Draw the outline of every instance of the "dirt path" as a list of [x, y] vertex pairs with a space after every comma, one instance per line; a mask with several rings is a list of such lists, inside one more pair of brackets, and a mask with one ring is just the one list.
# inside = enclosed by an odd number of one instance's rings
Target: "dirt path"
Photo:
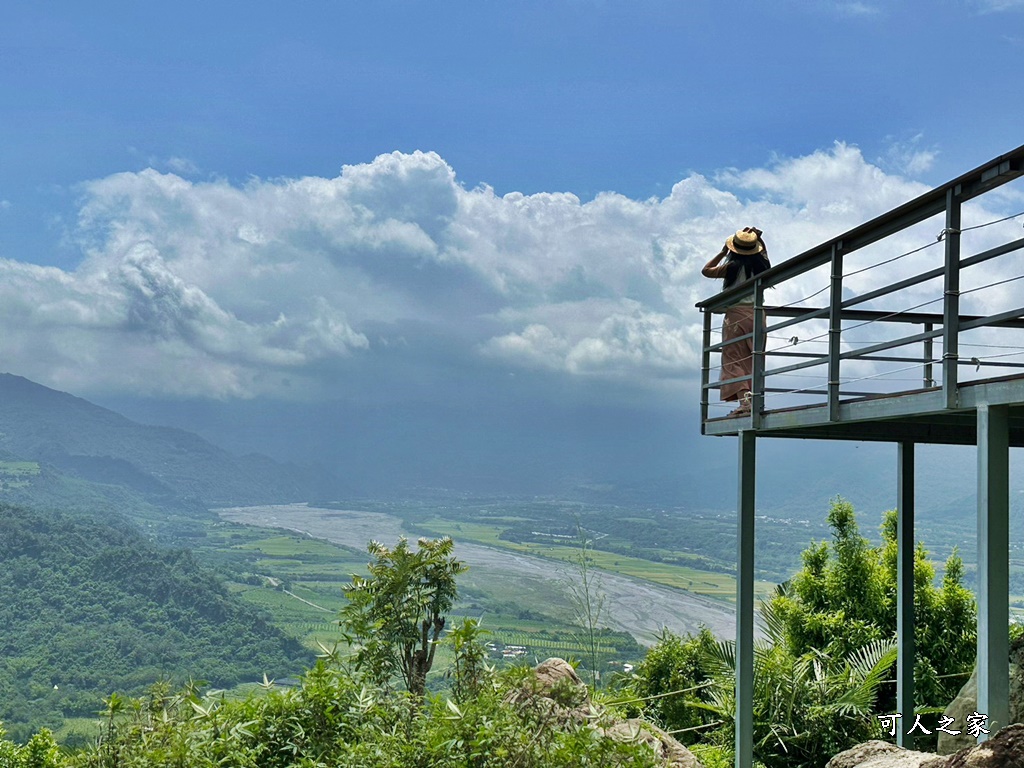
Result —
[[[735, 617], [732, 605], [619, 574], [602, 571], [601, 578], [609, 626], [630, 632], [642, 643], [651, 644], [663, 626], [676, 633], [695, 632], [702, 623], [719, 637], [732, 639], [735, 635]], [[323, 509], [297, 504], [233, 508], [216, 510], [224, 519], [240, 523], [293, 530], [363, 550], [371, 538], [390, 544], [404, 534], [400, 519], [385, 514], [356, 511]], [[552, 585], [564, 590], [566, 572], [563, 566], [544, 559], [467, 542], [458, 542], [458, 554], [480, 578], [487, 580], [513, 579], [526, 584], [532, 581], [546, 582], [549, 590]]]

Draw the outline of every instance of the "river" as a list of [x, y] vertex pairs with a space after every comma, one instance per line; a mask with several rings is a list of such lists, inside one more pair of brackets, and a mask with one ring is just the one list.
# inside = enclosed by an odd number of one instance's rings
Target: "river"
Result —
[[[717, 636], [730, 639], [735, 637], [735, 610], [733, 605], [672, 588], [606, 571], [600, 571], [600, 588], [605, 600], [603, 624], [629, 632], [641, 643], [651, 645], [663, 627], [679, 634], [696, 632], [703, 623]], [[302, 504], [226, 508], [216, 510], [223, 519], [239, 523], [292, 530], [361, 550], [372, 539], [391, 544], [406, 533], [402, 528], [400, 519], [386, 514], [352, 510], [323, 509]], [[471, 572], [484, 580], [513, 579], [527, 591], [532, 583], [542, 582], [549, 592], [553, 586], [564, 591], [565, 580], [571, 576], [564, 564], [484, 545], [457, 541], [456, 555], [470, 566]]]

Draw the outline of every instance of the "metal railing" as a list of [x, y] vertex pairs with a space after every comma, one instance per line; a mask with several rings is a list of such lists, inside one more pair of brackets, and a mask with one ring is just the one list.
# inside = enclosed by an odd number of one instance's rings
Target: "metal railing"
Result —
[[[1008, 216], [994, 216], [980, 203], [964, 204], [1024, 175], [1024, 145], [838, 237], [817, 246], [697, 305], [703, 313], [701, 422], [709, 420], [713, 392], [729, 382], [750, 381], [752, 427], [757, 428], [765, 410], [812, 406], [827, 407], [830, 422], [839, 420], [841, 401], [894, 394], [941, 387], [946, 409], [957, 409], [959, 383], [981, 375], [1024, 368], [1024, 290], [1012, 291], [1024, 281], [1024, 237], [1014, 237], [1024, 219], [1024, 212]], [[713, 382], [713, 357], [729, 345], [752, 339], [751, 377]], [[753, 293], [755, 310], [752, 333], [727, 341], [717, 340], [714, 320], [730, 306]], [[820, 289], [789, 303], [765, 304], [765, 291], [772, 288], [774, 296], [807, 293], [809, 280], [811, 289], [825, 283]]]

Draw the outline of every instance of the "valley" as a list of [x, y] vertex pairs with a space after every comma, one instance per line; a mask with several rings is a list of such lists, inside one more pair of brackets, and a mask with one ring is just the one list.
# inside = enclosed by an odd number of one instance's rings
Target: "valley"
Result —
[[[727, 637], [734, 633], [734, 610], [729, 603], [680, 588], [675, 588], [610, 571], [601, 570], [601, 589], [606, 598], [607, 622], [610, 627], [630, 633], [641, 642], [651, 644], [663, 627], [677, 634], [697, 631], [703, 623], [717, 635]], [[461, 539], [455, 531], [456, 555], [471, 567], [462, 580], [469, 589], [480, 589], [524, 605], [546, 605], [549, 612], [557, 608], [561, 615], [572, 614], [563, 597], [558, 600], [558, 593], [564, 591], [564, 582], [572, 578], [571, 567], [565, 560], [485, 545]], [[217, 509], [224, 520], [251, 525], [289, 529], [355, 549], [364, 549], [367, 542], [373, 538], [389, 545], [403, 535], [411, 538], [414, 534], [404, 529], [400, 518], [381, 513], [329, 509], [297, 504]], [[448, 533], [439, 529], [434, 535]]]

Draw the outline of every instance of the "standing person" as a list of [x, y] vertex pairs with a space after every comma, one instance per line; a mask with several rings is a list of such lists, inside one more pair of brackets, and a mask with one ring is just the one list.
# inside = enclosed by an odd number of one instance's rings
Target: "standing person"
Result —
[[[721, 251], [702, 268], [702, 275], [711, 278], [724, 278], [723, 291], [746, 281], [770, 268], [766, 247], [762, 237], [762, 231], [754, 227], [745, 227], [727, 239]], [[751, 383], [749, 379], [752, 369], [753, 339], [749, 337], [722, 348], [720, 381], [746, 377], [746, 380], [721, 385], [720, 394], [722, 401], [734, 401], [740, 404], [728, 416], [741, 416], [749, 413], [751, 405]], [[752, 290], [749, 295], [743, 296], [725, 310], [722, 340], [726, 343], [741, 336], [752, 334], [753, 328], [755, 295]]]

